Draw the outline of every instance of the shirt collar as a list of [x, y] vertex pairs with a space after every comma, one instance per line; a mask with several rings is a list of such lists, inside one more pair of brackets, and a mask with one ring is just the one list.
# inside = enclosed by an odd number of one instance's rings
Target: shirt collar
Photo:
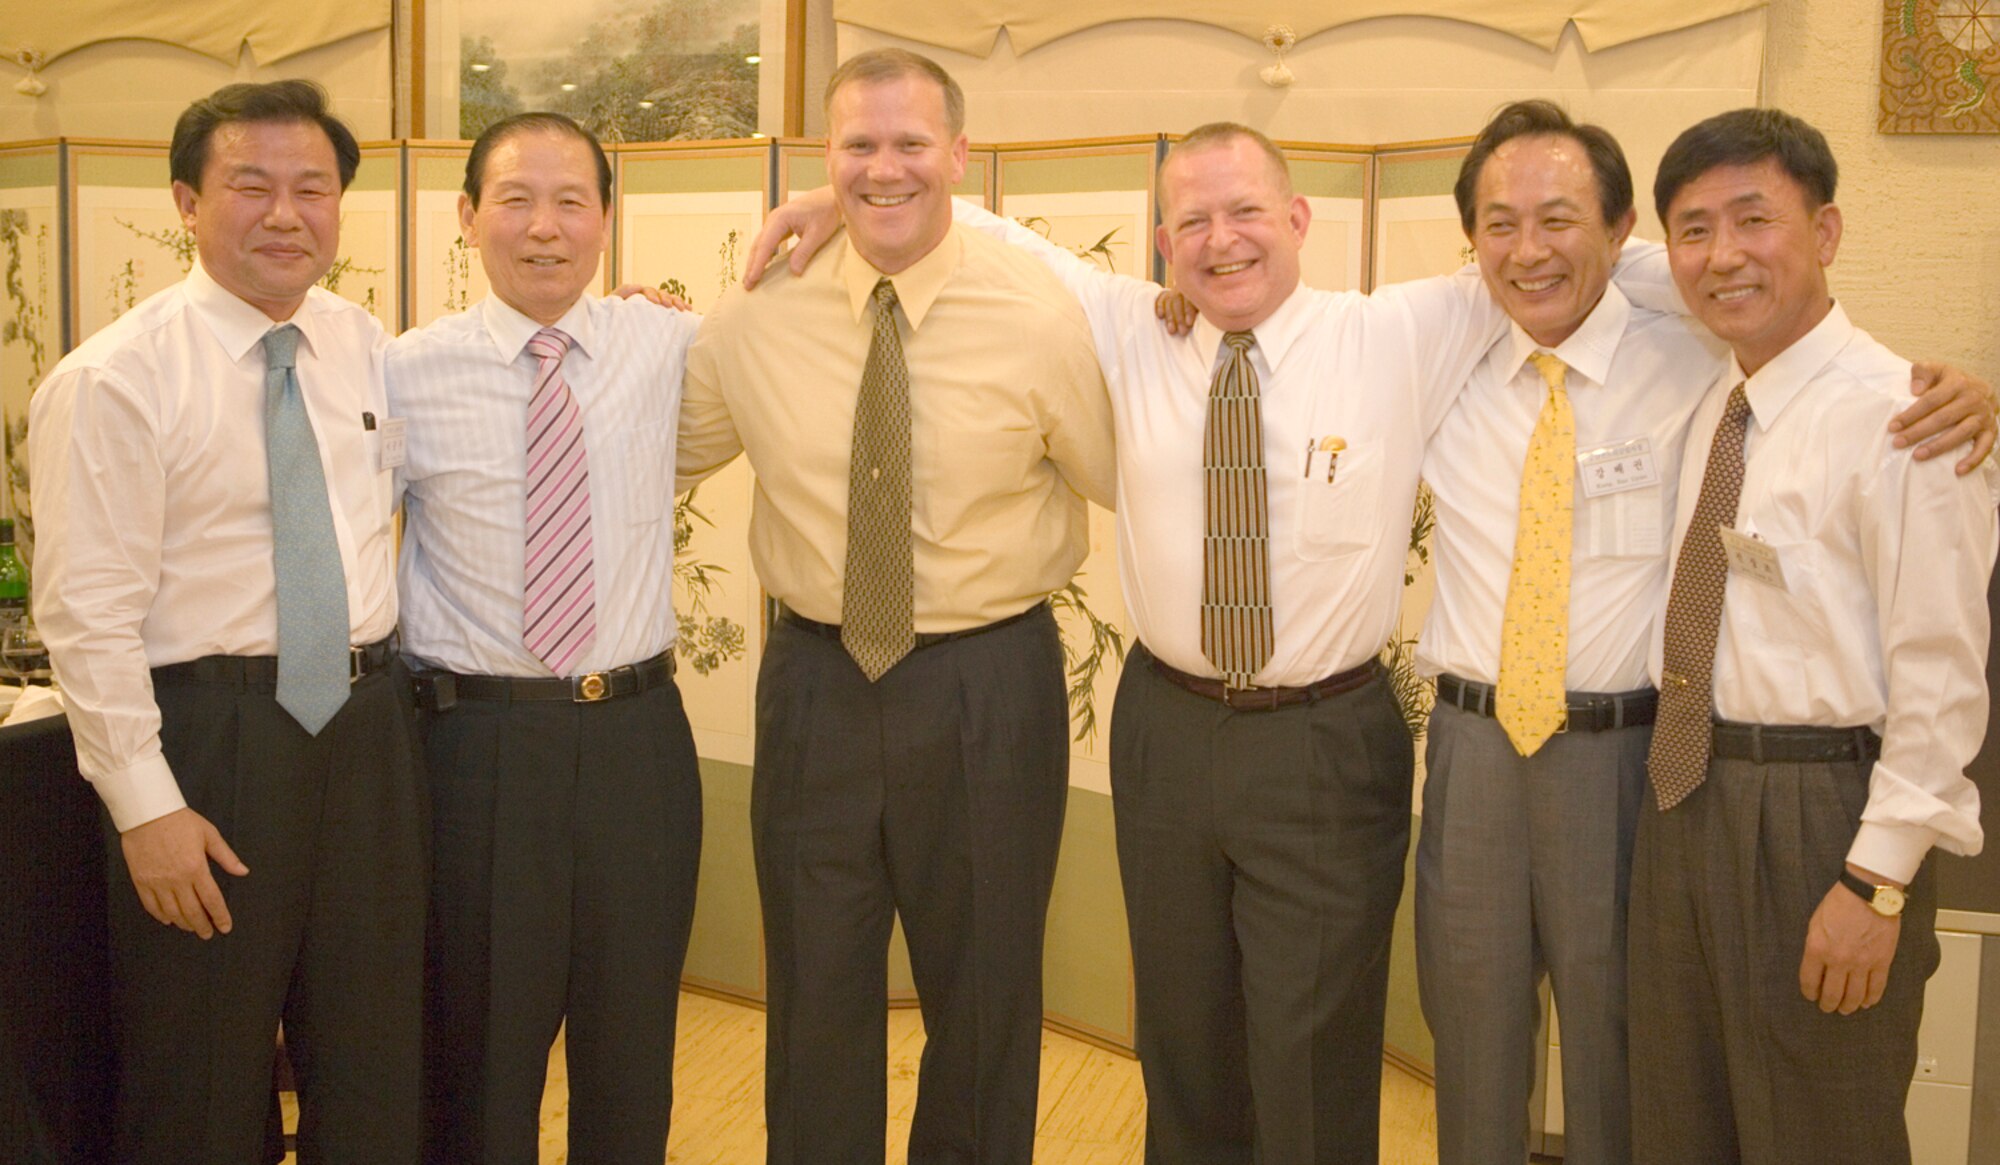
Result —
[[954, 225], [943, 241], [904, 270], [893, 275], [884, 275], [865, 259], [854, 247], [850, 236], [844, 234], [837, 275], [847, 291], [853, 316], [857, 324], [863, 319], [875, 287], [882, 278], [889, 278], [913, 333], [920, 328], [924, 317], [959, 264], [963, 251], [960, 228]]
[[[232, 361], [240, 362], [281, 321], [274, 321], [261, 309], [247, 302], [215, 281], [197, 258], [184, 284], [186, 296], [196, 313]], [[302, 344], [307, 350], [316, 352], [313, 316], [308, 298], [287, 322], [298, 326]]]
[[[1265, 367], [1275, 372], [1288, 349], [1304, 330], [1306, 322], [1306, 305], [1310, 297], [1302, 282], [1265, 320], [1250, 329], [1256, 340], [1256, 348], [1263, 352]], [[1198, 318], [1190, 337], [1204, 361], [1204, 366], [1214, 367], [1225, 333], [1204, 315]]]
[[[1611, 364], [1631, 317], [1631, 305], [1615, 283], [1607, 285], [1602, 297], [1574, 332], [1553, 349], [1540, 345], [1518, 323], [1510, 322], [1510, 345], [1502, 349], [1499, 383], [1511, 383], [1535, 352], [1550, 351], [1572, 372], [1580, 374], [1591, 384], [1601, 387], [1607, 383]], [[1575, 381], [1565, 378], [1566, 391], [1576, 387]]]
[[[481, 320], [504, 360], [509, 364], [518, 358], [528, 343], [544, 326], [505, 303], [497, 296], [489, 294], [480, 304]], [[581, 296], [553, 326], [568, 335], [574, 347], [589, 357], [595, 344], [590, 307], [593, 296]]]
[[1760, 431], [1767, 430], [1813, 378], [1817, 376], [1851, 340], [1855, 328], [1836, 301], [1824, 318], [1807, 333], [1753, 374], [1746, 376], [1733, 353], [1731, 358], [1730, 383], [1746, 382], [1745, 394]]

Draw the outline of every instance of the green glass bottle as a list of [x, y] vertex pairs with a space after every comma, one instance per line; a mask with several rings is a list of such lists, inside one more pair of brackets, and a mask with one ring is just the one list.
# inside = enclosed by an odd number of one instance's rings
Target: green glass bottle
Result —
[[29, 577], [26, 567], [16, 552], [13, 519], [0, 519], [0, 630], [26, 622], [29, 610]]

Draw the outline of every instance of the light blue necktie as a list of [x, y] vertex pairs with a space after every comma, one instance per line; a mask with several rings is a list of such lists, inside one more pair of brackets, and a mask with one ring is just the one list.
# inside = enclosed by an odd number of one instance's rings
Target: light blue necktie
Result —
[[301, 333], [295, 325], [285, 324], [268, 331], [263, 340], [267, 362], [265, 411], [276, 586], [278, 657], [277, 701], [310, 733], [316, 735], [345, 703], [350, 689], [347, 594], [319, 449], [295, 371], [295, 356]]

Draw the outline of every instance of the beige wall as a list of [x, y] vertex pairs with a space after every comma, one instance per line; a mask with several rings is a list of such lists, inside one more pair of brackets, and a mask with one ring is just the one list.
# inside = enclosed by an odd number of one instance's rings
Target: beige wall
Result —
[[364, 33], [260, 67], [246, 51], [234, 65], [184, 49], [148, 41], [126, 40], [95, 44], [58, 59], [40, 74], [49, 90], [38, 99], [22, 95], [11, 84], [16, 74], [10, 69], [0, 90], [0, 142], [65, 136], [166, 141], [177, 116], [192, 100], [234, 81], [306, 77], [326, 85], [336, 109], [364, 141], [391, 137], [391, 32], [386, 29]]
[[1911, 136], [1878, 134], [1876, 126], [1882, 6], [1879, 0], [1777, 0], [1771, 11], [1765, 102], [1804, 117], [1827, 134], [1842, 170], [1837, 201], [1844, 211], [1845, 233], [1832, 278], [1835, 293], [1860, 325], [1905, 356], [1937, 358], [1959, 363], [1992, 381], [2000, 381], [2000, 216], [1992, 202], [2000, 172], [2000, 136]]

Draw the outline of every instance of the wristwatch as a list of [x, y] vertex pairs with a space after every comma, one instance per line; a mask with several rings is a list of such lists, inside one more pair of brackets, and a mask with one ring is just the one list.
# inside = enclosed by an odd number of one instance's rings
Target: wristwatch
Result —
[[1840, 883], [1862, 899], [1879, 915], [1890, 918], [1898, 917], [1905, 906], [1905, 894], [1903, 890], [1891, 885], [1869, 883], [1843, 868], [1839, 878]]

